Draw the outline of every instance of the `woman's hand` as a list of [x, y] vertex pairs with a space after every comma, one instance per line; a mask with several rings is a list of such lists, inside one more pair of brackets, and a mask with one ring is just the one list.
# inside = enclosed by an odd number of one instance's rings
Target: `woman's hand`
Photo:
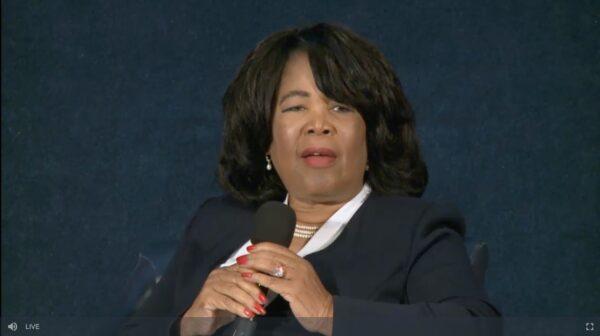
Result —
[[264, 315], [266, 312], [261, 304], [266, 303], [266, 298], [257, 285], [243, 280], [240, 273], [248, 270], [236, 265], [215, 269], [210, 273], [197, 297], [181, 319], [180, 328], [180, 335], [211, 335], [219, 328], [235, 319], [236, 315], [245, 318], [252, 318], [257, 314]]
[[[333, 297], [323, 285], [311, 264], [287, 248], [273, 243], [264, 242], [248, 247], [249, 254], [237, 258], [238, 264], [251, 270], [250, 272], [243, 272], [242, 276], [250, 283], [257, 283], [274, 291], [287, 300], [294, 315], [305, 329], [312, 332], [317, 332], [327, 335], [331, 335], [333, 311]], [[283, 271], [283, 277], [274, 276], [279, 266]]]

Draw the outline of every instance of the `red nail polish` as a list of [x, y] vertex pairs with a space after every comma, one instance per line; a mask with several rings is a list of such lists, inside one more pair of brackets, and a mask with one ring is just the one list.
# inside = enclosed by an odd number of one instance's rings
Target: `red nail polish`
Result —
[[244, 308], [244, 313], [247, 317], [251, 318], [255, 316], [255, 314], [253, 312], [246, 308]]
[[250, 278], [252, 277], [252, 273], [250, 272], [242, 272], [242, 274], [241, 274], [243, 278]]
[[241, 265], [247, 264], [246, 263], [248, 258], [247, 255], [243, 255], [241, 256], [240, 256], [236, 258], [236, 262]]
[[250, 252], [255, 249], [255, 246], [254, 245], [250, 245], [247, 247], [247, 251]]
[[260, 304], [256, 303], [255, 303], [255, 309], [260, 312], [260, 313], [264, 315], [265, 313], [266, 315], [266, 311]]
[[267, 302], [267, 300], [264, 294], [260, 293], [262, 294], [259, 294], [259, 298], [260, 302], [264, 303], [263, 304]]

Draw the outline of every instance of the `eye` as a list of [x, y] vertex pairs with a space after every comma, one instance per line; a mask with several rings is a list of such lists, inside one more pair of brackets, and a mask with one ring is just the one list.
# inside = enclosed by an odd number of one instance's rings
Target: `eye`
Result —
[[352, 110], [352, 109], [346, 106], [342, 105], [336, 105], [332, 108], [336, 111], [341, 112], [351, 112]]
[[287, 108], [283, 110], [282, 111], [282, 112], [293, 111], [299, 111], [305, 108], [303, 107], [305, 106], [299, 105], [295, 105], [297, 106], [294, 106]]

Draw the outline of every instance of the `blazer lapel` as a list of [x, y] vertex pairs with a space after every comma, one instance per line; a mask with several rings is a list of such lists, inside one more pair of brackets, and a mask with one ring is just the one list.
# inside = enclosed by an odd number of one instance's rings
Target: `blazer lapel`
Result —
[[[351, 293], [357, 297], [366, 297], [368, 294], [368, 286], [365, 285], [364, 278], [357, 278], [357, 269], [364, 269], [364, 262], [368, 262], [361, 254], [360, 248], [364, 245], [364, 239], [360, 234], [366, 224], [363, 217], [365, 212], [368, 208], [373, 196], [372, 193], [351, 218], [342, 232], [333, 243], [323, 250], [316, 252], [305, 257], [314, 267], [322, 282], [332, 295]], [[370, 261], [369, 267], [373, 266], [373, 260]], [[359, 261], [363, 265], [358, 265]]]
[[[381, 196], [373, 191], [350, 220], [344, 230], [336, 240], [325, 249], [305, 257], [312, 264], [324, 285], [332, 295], [342, 295], [360, 299], [371, 299], [376, 297], [378, 289], [397, 271], [398, 266], [403, 264], [403, 255], [395, 244], [401, 244], [394, 239], [396, 234], [395, 225], [400, 225], [402, 219], [392, 218], [386, 213], [381, 213], [376, 204]], [[387, 262], [380, 262], [385, 258]]]

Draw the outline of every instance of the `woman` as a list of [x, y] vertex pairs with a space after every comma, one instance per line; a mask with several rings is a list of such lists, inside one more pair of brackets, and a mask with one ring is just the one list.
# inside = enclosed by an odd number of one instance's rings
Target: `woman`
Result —
[[[410, 324], [422, 317], [499, 316], [499, 312], [490, 304], [482, 287], [475, 282], [463, 241], [465, 230], [463, 219], [455, 209], [419, 199], [427, 183], [427, 170], [420, 154], [414, 127], [414, 116], [392, 68], [376, 48], [349, 30], [328, 24], [318, 24], [311, 27], [278, 32], [263, 40], [248, 56], [222, 99], [225, 116], [224, 138], [219, 167], [219, 179], [227, 194], [204, 202], [188, 226], [175, 256], [150, 297], [123, 328], [127, 334], [220, 335], [235, 317], [255, 319], [260, 329], [283, 335], [301, 331], [330, 335], [359, 335], [376, 330], [390, 332], [414, 327], [410, 335], [426, 329]], [[249, 238], [253, 229], [252, 216], [258, 206], [269, 200], [283, 201], [294, 210], [297, 220], [293, 240], [288, 248], [269, 243], [250, 245]], [[289, 317], [279, 324], [260, 327], [261, 315]], [[269, 290], [265, 296], [259, 285]]]

